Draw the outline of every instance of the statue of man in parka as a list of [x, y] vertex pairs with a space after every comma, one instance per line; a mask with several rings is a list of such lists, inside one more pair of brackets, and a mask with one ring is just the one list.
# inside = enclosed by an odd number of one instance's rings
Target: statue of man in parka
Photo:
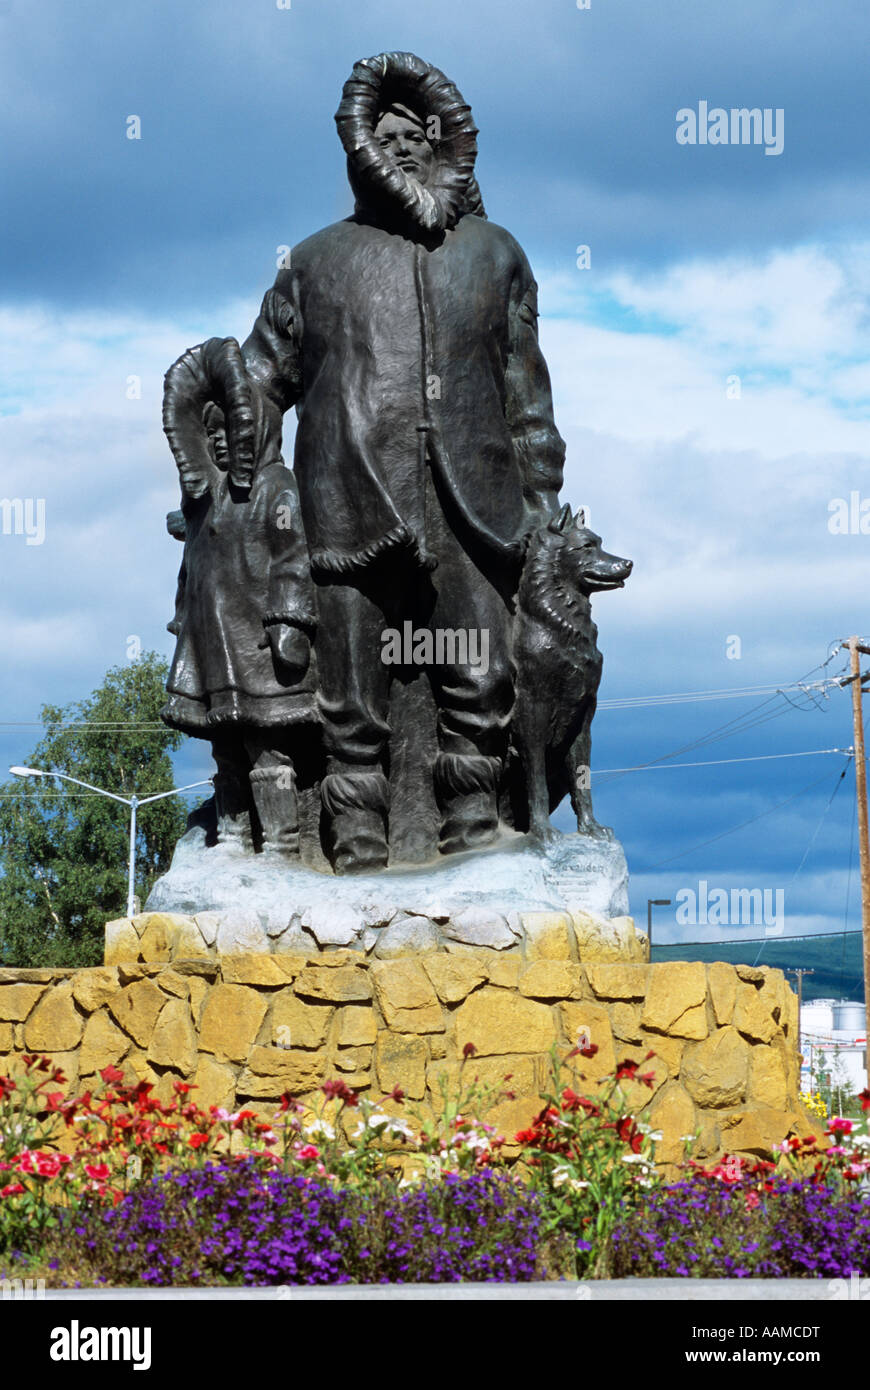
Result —
[[318, 697], [325, 762], [321, 787], [329, 857], [336, 872], [372, 871], [387, 864], [389, 697], [392, 669], [381, 660], [383, 631], [409, 620], [418, 628], [488, 632], [489, 663], [449, 660], [428, 673], [436, 703], [438, 752], [432, 774], [441, 818], [440, 852], [449, 853], [490, 843], [498, 833], [498, 799], [514, 693], [510, 619], [528, 535], [556, 513], [565, 449], [554, 423], [549, 376], [538, 344], [536, 286], [525, 255], [509, 232], [487, 220], [474, 175], [476, 136], [470, 109], [444, 73], [410, 53], [387, 53], [358, 62], [344, 88], [336, 120], [356, 201], [354, 213], [294, 247], [241, 350], [231, 374], [224, 369], [228, 353], [198, 349], [210, 396], [225, 414], [230, 454], [251, 449], [250, 418], [262, 418], [268, 437], [280, 439], [282, 414], [295, 405], [299, 417], [293, 464], [316, 598]]

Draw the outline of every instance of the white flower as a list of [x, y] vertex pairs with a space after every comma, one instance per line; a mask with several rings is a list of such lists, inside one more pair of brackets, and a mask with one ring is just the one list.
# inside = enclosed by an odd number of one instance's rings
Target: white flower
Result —
[[640, 1154], [631, 1153], [623, 1155], [621, 1160], [625, 1163], [643, 1165], [644, 1168], [648, 1168], [649, 1166], [646, 1158]]
[[334, 1139], [335, 1135], [335, 1131], [333, 1127], [321, 1120], [316, 1120], [304, 1127], [304, 1134], [311, 1136], [320, 1136], [326, 1139]]

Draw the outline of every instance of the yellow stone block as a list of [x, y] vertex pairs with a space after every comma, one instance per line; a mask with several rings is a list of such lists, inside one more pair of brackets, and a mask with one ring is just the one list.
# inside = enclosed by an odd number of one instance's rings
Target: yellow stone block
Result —
[[420, 963], [408, 958], [398, 958], [374, 962], [371, 971], [378, 1003], [388, 1026], [397, 1032], [418, 1033], [441, 1032], [446, 1028], [442, 1009], [428, 976]]
[[515, 1099], [501, 1101], [492, 1108], [487, 1115], [487, 1122], [495, 1127], [495, 1138], [502, 1137], [507, 1141], [502, 1150], [504, 1154], [510, 1156], [520, 1152], [521, 1146], [516, 1143], [516, 1136], [520, 1131], [528, 1129], [543, 1107], [543, 1098], [535, 1095], [518, 1095]]
[[521, 972], [526, 967], [526, 963], [518, 952], [513, 952], [496, 955], [488, 964], [489, 981], [491, 985], [502, 988], [517, 989]]
[[609, 1000], [640, 1001], [645, 997], [649, 975], [648, 967], [641, 964], [591, 963], [585, 967], [586, 975], [592, 990], [596, 997]]
[[277, 1097], [288, 1091], [295, 1095], [309, 1091], [320, 1085], [326, 1076], [326, 1051], [290, 1051], [262, 1046], [255, 1046], [251, 1051], [247, 1066], [238, 1078], [237, 1096], [266, 1097]]
[[333, 1059], [335, 1067], [342, 1072], [367, 1072], [371, 1066], [372, 1058], [372, 1046], [366, 1047], [351, 1047], [337, 1050]]
[[137, 961], [139, 957], [139, 937], [128, 917], [111, 921], [106, 923], [105, 930], [104, 963], [108, 966]]
[[558, 961], [577, 961], [577, 952], [569, 914], [562, 912], [532, 911], [520, 914], [525, 940], [525, 956], [527, 961], [545, 960]]
[[376, 1068], [379, 1085], [384, 1092], [389, 1092], [397, 1085], [401, 1087], [407, 1097], [417, 1100], [424, 1097], [428, 1050], [423, 1038], [415, 1036], [408, 1036], [387, 1032], [380, 1032], [375, 1050]]
[[296, 972], [291, 965], [287, 970], [281, 957], [256, 953], [249, 953], [221, 957], [221, 970], [223, 982], [270, 988], [286, 986]]
[[664, 1137], [656, 1145], [656, 1160], [660, 1163], [676, 1164], [684, 1160], [686, 1152], [684, 1136], [694, 1135], [699, 1123], [695, 1105], [687, 1090], [678, 1082], [673, 1080], [666, 1083], [656, 1094], [649, 1111], [648, 1121], [655, 1131], [660, 1131]]
[[171, 956], [172, 961], [192, 959], [210, 958], [213, 954], [204, 939], [195, 919], [183, 917], [176, 919], [172, 935]]
[[777, 1031], [777, 1023], [773, 1018], [771, 1010], [775, 1005], [768, 991], [759, 990], [754, 984], [741, 983], [737, 990], [733, 1019], [734, 1026], [743, 1034], [754, 1042], [767, 1043], [773, 1038]]
[[200, 977], [190, 976], [189, 983], [190, 1006], [194, 1025], [199, 1026], [203, 1005], [210, 988], [208, 982]]
[[85, 1021], [77, 1011], [73, 1002], [71, 981], [67, 980], [57, 986], [51, 986], [27, 1019], [24, 1036], [28, 1050], [48, 1053], [69, 1051], [76, 1047], [81, 1039]]
[[559, 1009], [562, 1030], [569, 1050], [579, 1045], [593, 1044], [598, 1049], [593, 1058], [577, 1057], [569, 1064], [590, 1079], [596, 1080], [614, 1072], [617, 1061], [608, 1011], [603, 1005], [589, 1001], [561, 1003]]
[[721, 1026], [731, 1024], [735, 1005], [738, 981], [734, 965], [723, 962], [710, 963], [707, 969], [710, 995], [717, 1024]]
[[276, 996], [272, 1007], [271, 1038], [274, 1045], [286, 1048], [316, 1049], [324, 1044], [335, 1010], [334, 1006], [307, 1002], [296, 997], [291, 988]]
[[448, 953], [432, 953], [423, 956], [421, 962], [438, 996], [442, 1001], [450, 1003], [460, 1002], [487, 979], [487, 970], [478, 957], [465, 957]]
[[145, 962], [152, 963], [168, 962], [172, 954], [174, 932], [171, 924], [163, 915], [154, 914], [142, 919], [136, 925], [140, 926], [138, 958]]
[[349, 1005], [340, 1009], [338, 1019], [337, 1042], [339, 1046], [371, 1046], [377, 1041], [377, 1022], [373, 1009], [366, 1007]]
[[489, 986], [473, 994], [456, 1010], [455, 1017], [457, 1051], [461, 1054], [467, 1044], [473, 1044], [480, 1056], [547, 1051], [556, 1039], [556, 1029], [552, 1008], [545, 1004]]
[[0, 1020], [12, 1022], [23, 1022], [47, 989], [46, 984], [2, 983], [0, 987]]
[[294, 982], [294, 988], [297, 995], [337, 1003], [371, 1000], [372, 988], [368, 973], [365, 969], [352, 965], [327, 966], [320, 964], [316, 966], [308, 966], [301, 971]]
[[681, 1063], [683, 1052], [687, 1044], [683, 1039], [667, 1037], [658, 1034], [642, 1035], [641, 1042], [645, 1049], [653, 1052], [665, 1062], [671, 1078], [675, 1078], [680, 1074]]
[[221, 983], [210, 991], [203, 1011], [200, 1027], [200, 1049], [215, 1055], [218, 1061], [245, 1061], [255, 1043], [267, 1012], [267, 999], [248, 986]]
[[103, 966], [83, 969], [72, 976], [72, 991], [74, 999], [86, 1013], [91, 1013], [98, 1009], [117, 993], [120, 988], [117, 969]]
[[663, 962], [649, 966], [649, 983], [641, 1021], [644, 1028], [670, 1035], [699, 1040], [705, 1038], [708, 1032], [706, 1009], [707, 987], [705, 966], [701, 963]]
[[549, 1059], [539, 1056], [516, 1055], [500, 1057], [473, 1057], [464, 1062], [454, 1058], [429, 1062], [426, 1074], [427, 1085], [435, 1111], [441, 1110], [442, 1086], [446, 1086], [448, 1098], [455, 1099], [476, 1084], [482, 1094], [489, 1094], [489, 1107], [483, 1106], [483, 1118], [488, 1119], [488, 1110], [505, 1098], [507, 1092], [537, 1095], [547, 1077]]
[[581, 998], [584, 992], [581, 967], [569, 961], [545, 959], [541, 959], [534, 962], [525, 969], [520, 977], [519, 988], [520, 994], [526, 997], [545, 1000]]
[[149, 977], [134, 982], [109, 999], [107, 1007], [119, 1025], [134, 1038], [139, 1047], [147, 1047], [159, 1014], [166, 1001], [166, 997]]
[[648, 945], [645, 937], [639, 937], [635, 930], [634, 923], [630, 917], [602, 918], [588, 912], [574, 912], [570, 914], [577, 945], [577, 953], [581, 963], [600, 962], [644, 961], [648, 955]]
[[639, 1043], [643, 1040], [640, 1027], [641, 1005], [622, 1002], [614, 1002], [609, 1009], [612, 1030], [614, 1037], [629, 1043]]
[[718, 1030], [704, 1041], [685, 1046], [680, 1079], [696, 1103], [705, 1108], [718, 1108], [737, 1104], [745, 1098], [749, 1072], [749, 1047], [737, 1030], [729, 1025]]
[[722, 1148], [729, 1153], [747, 1154], [768, 1158], [773, 1156], [773, 1151], [789, 1134], [795, 1125], [797, 1118], [795, 1114], [766, 1107], [760, 1106], [724, 1115], [720, 1123]]
[[197, 1064], [198, 1048], [197, 1037], [191, 1021], [190, 1011], [186, 999], [172, 998], [166, 1002], [157, 1020], [147, 1052], [148, 1061], [154, 1065], [174, 1069], [186, 1077], [193, 1072]]
[[201, 1055], [193, 1079], [196, 1089], [193, 1095], [194, 1104], [207, 1111], [211, 1105], [234, 1111], [236, 1076], [229, 1066], [217, 1062], [210, 1055]]
[[190, 978], [180, 974], [170, 967], [162, 971], [155, 977], [155, 981], [163, 992], [184, 1000], [188, 999], [190, 991]]
[[773, 1047], [760, 1045], [748, 1049], [750, 1060], [749, 1100], [755, 1105], [781, 1110], [787, 1109], [789, 1100], [786, 1070], [781, 1053]]
[[118, 1065], [128, 1052], [131, 1046], [129, 1037], [117, 1027], [103, 1008], [90, 1015], [86, 1023], [79, 1053], [79, 1066], [82, 1075], [89, 1075], [100, 1071], [110, 1065]]
[[13, 1035], [13, 1025], [7, 1021], [0, 1024], [0, 1053], [4, 1053], [11, 1052], [14, 1046]]

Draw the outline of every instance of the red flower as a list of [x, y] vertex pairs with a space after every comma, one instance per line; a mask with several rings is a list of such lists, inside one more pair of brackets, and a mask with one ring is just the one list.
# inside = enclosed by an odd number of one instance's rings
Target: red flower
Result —
[[294, 1099], [290, 1092], [283, 1092], [280, 1098], [280, 1108], [281, 1112], [285, 1112], [294, 1105]]
[[103, 1182], [107, 1181], [110, 1175], [110, 1170], [107, 1164], [102, 1163], [98, 1164], [85, 1164], [85, 1172], [89, 1178], [97, 1182]]
[[100, 1075], [103, 1081], [108, 1085], [123, 1082], [124, 1078], [124, 1072], [111, 1064], [100, 1070]]
[[25, 1192], [25, 1187], [19, 1183], [12, 1183], [0, 1189], [0, 1197], [7, 1197], [20, 1194]]
[[328, 1099], [337, 1098], [350, 1108], [356, 1107], [359, 1103], [358, 1096], [350, 1089], [345, 1081], [341, 1079], [333, 1079], [323, 1083], [321, 1090]]
[[180, 1096], [188, 1094], [193, 1088], [191, 1084], [179, 1081], [173, 1082], [173, 1090], [176, 1095]]
[[7, 1095], [10, 1095], [16, 1088], [16, 1083], [10, 1078], [6, 1076], [0, 1076], [0, 1101]]
[[859, 1095], [863, 1111], [870, 1109], [870, 1089], [864, 1089]]
[[400, 1104], [404, 1099], [405, 1093], [401, 1087], [397, 1083], [392, 1090], [384, 1099], [391, 1099]]
[[615, 1076], [616, 1082], [623, 1079], [634, 1080], [638, 1068], [638, 1063], [629, 1059], [626, 1059], [619, 1063]]
[[517, 1132], [514, 1138], [514, 1142], [521, 1144], [535, 1145], [538, 1141], [539, 1135], [538, 1131], [532, 1127], [528, 1129]]
[[193, 1148], [197, 1149], [209, 1143], [210, 1139], [209, 1134], [199, 1132], [192, 1134], [188, 1140], [188, 1145]]
[[625, 1116], [619, 1120], [616, 1127], [619, 1138], [625, 1143], [629, 1143], [632, 1153], [639, 1153], [642, 1146], [643, 1137], [642, 1133], [635, 1125], [632, 1116]]
[[467, 1059], [473, 1057], [477, 1052], [476, 1046], [471, 1042], [467, 1042], [463, 1048], [463, 1058]]
[[46, 1109], [51, 1112], [55, 1112], [61, 1109], [65, 1096], [63, 1092], [59, 1091], [46, 1094], [45, 1099]]

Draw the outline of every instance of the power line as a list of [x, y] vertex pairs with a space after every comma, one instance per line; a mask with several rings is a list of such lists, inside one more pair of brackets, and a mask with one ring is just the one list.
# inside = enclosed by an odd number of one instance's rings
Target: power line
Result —
[[821, 755], [839, 754], [849, 757], [853, 755], [851, 749], [835, 748], [799, 751], [714, 760], [663, 764], [665, 763], [646, 764], [617, 769], [606, 769], [592, 773], [592, 776], [623, 774], [640, 771], [659, 770], [676, 770], [682, 768], [694, 768], [763, 761]]

